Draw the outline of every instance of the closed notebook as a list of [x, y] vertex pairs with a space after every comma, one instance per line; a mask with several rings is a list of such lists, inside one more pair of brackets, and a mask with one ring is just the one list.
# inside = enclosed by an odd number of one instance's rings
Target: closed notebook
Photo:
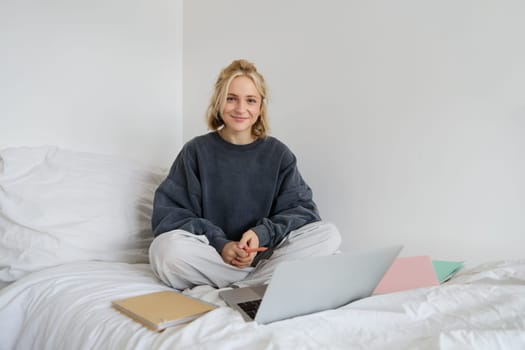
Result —
[[412, 257], [400, 257], [396, 258], [375, 289], [373, 294], [380, 294], [407, 290], [425, 287], [435, 286], [440, 285], [430, 257], [428, 256], [414, 256]]
[[463, 262], [453, 261], [432, 260], [432, 263], [437, 275], [439, 282], [443, 283], [447, 281], [453, 277], [463, 266]]
[[216, 308], [215, 305], [187, 296], [175, 291], [161, 291], [113, 301], [112, 306], [116, 309], [154, 331], [160, 331], [168, 327], [191, 321], [207, 312]]

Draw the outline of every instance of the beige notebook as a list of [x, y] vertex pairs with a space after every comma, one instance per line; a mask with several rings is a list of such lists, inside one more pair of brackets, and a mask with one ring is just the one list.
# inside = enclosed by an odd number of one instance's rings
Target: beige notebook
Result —
[[205, 313], [216, 308], [215, 305], [187, 296], [175, 291], [161, 291], [113, 301], [112, 306], [116, 309], [154, 331], [160, 331], [171, 326], [191, 321]]

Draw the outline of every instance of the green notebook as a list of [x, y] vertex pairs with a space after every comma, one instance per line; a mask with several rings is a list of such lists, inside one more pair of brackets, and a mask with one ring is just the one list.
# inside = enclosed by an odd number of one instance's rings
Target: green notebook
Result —
[[442, 283], [448, 280], [463, 267], [463, 262], [447, 261], [433, 260], [432, 263], [437, 276], [440, 283]]

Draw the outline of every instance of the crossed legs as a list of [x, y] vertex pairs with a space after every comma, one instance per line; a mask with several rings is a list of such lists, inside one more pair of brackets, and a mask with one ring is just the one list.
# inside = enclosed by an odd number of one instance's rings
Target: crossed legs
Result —
[[260, 260], [255, 267], [241, 269], [225, 263], [215, 249], [209, 243], [205, 235], [197, 235], [181, 230], [176, 230], [164, 233], [156, 237], [150, 246], [149, 255], [151, 267], [156, 276], [166, 284], [176, 289], [181, 290], [199, 285], [209, 285], [220, 288], [232, 285], [243, 286], [262, 284], [268, 282], [276, 266], [284, 260], [294, 260], [317, 256], [322, 256], [334, 254], [338, 251], [341, 241], [340, 233], [333, 224], [321, 221], [306, 225], [292, 232], [275, 248], [270, 258]]

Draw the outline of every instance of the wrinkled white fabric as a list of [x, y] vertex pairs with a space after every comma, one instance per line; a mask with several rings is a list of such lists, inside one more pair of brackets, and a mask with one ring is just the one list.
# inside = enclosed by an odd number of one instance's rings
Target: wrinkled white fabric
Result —
[[160, 169], [155, 169], [118, 157], [65, 150], [50, 146], [10, 148], [0, 150], [0, 282], [11, 282], [40, 269], [68, 262], [83, 260], [97, 260], [131, 262], [148, 262], [148, 248], [152, 240], [151, 225], [151, 216], [154, 191], [165, 176]]
[[154, 277], [149, 265], [102, 262], [71, 263], [36, 272], [0, 290], [0, 349], [211, 349], [465, 349], [525, 349], [525, 260], [495, 262], [463, 269], [450, 281], [440, 286], [369, 297], [337, 309], [265, 325], [244, 322], [239, 314], [226, 306], [218, 296], [218, 290], [207, 286], [193, 288], [184, 292], [221, 306], [188, 324], [170, 328], [161, 333], [152, 332], [111, 308], [112, 300], [168, 288]]

